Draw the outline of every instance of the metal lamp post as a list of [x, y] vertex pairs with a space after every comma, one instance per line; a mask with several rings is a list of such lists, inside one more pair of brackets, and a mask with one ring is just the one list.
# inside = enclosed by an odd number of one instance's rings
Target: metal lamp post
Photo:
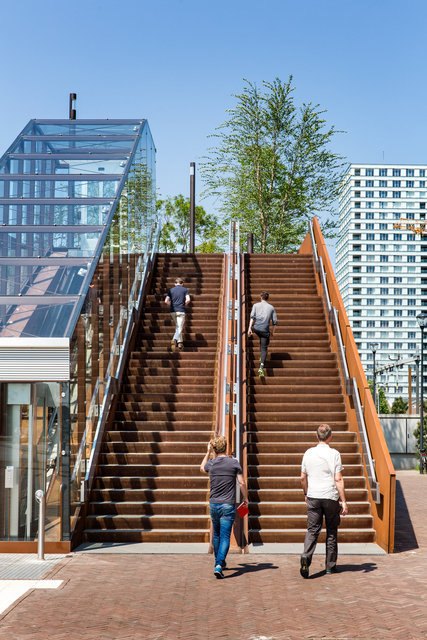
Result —
[[421, 383], [420, 394], [420, 473], [423, 474], [423, 458], [425, 453], [424, 449], [423, 430], [424, 425], [423, 422], [424, 418], [423, 413], [423, 369], [423, 357], [424, 351], [423, 347], [424, 343], [424, 329], [427, 325], [427, 313], [422, 312], [417, 316], [417, 320], [421, 330], [421, 343], [420, 378]]
[[376, 343], [372, 343], [368, 345], [373, 354], [373, 392], [374, 404], [376, 410], [377, 408], [376, 393], [376, 352], [380, 344]]

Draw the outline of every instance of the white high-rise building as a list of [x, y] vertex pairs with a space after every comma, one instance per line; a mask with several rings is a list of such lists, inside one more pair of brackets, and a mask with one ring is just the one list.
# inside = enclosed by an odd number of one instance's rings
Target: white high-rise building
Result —
[[[425, 219], [427, 198], [427, 165], [352, 164], [346, 176], [345, 184], [340, 200], [340, 234], [336, 250], [336, 276], [366, 375], [372, 379], [374, 355], [370, 345], [377, 342], [376, 369], [399, 358], [406, 359], [420, 351], [421, 334], [416, 317], [422, 310], [427, 312], [427, 237], [416, 233], [408, 228], [413, 220], [417, 229]], [[376, 385], [383, 387], [390, 403], [399, 395], [408, 400], [408, 364], [401, 368], [379, 374]], [[412, 364], [413, 386], [412, 399], [415, 403], [415, 364]]]

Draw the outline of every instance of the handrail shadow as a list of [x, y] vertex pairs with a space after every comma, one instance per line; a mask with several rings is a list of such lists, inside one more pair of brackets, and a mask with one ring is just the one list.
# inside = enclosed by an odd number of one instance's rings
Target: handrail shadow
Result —
[[403, 491], [400, 480], [396, 480], [395, 534], [394, 541], [394, 552], [398, 553], [415, 549], [419, 547]]

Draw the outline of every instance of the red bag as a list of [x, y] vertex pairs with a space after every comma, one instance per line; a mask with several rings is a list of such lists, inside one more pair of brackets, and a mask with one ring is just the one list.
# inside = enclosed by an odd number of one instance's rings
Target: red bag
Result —
[[237, 507], [237, 511], [242, 519], [245, 515], [249, 514], [249, 509], [245, 502], [243, 502]]

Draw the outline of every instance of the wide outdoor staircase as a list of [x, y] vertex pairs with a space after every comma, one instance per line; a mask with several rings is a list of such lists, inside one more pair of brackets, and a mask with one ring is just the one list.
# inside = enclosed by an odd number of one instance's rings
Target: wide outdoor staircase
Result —
[[[247, 378], [248, 382], [247, 419], [248, 483], [250, 500], [249, 543], [300, 542], [304, 539], [306, 523], [306, 510], [300, 480], [302, 455], [307, 448], [316, 444], [315, 429], [324, 421], [333, 428], [332, 446], [339, 450], [342, 457], [349, 514], [341, 519], [338, 539], [342, 542], [370, 542], [375, 540], [375, 535], [359, 446], [355, 434], [349, 431], [336, 354], [331, 349], [322, 298], [317, 293], [313, 260], [311, 256], [297, 255], [245, 255], [245, 272], [247, 299], [247, 324], [252, 304], [259, 301], [260, 291], [267, 290], [270, 295], [269, 302], [276, 308], [279, 324], [270, 343], [265, 379], [261, 380], [257, 374], [259, 363], [259, 339], [255, 336], [248, 340]], [[319, 541], [325, 541], [323, 531]]]
[[[105, 434], [90, 501], [83, 539], [87, 542], [209, 542], [208, 477], [199, 470], [215, 422], [215, 377], [223, 255], [158, 254], [135, 346], [131, 355], [111, 427]], [[174, 329], [169, 310], [164, 301], [165, 295], [177, 276], [181, 276], [191, 295], [184, 331], [184, 351], [172, 353], [169, 348]]]

